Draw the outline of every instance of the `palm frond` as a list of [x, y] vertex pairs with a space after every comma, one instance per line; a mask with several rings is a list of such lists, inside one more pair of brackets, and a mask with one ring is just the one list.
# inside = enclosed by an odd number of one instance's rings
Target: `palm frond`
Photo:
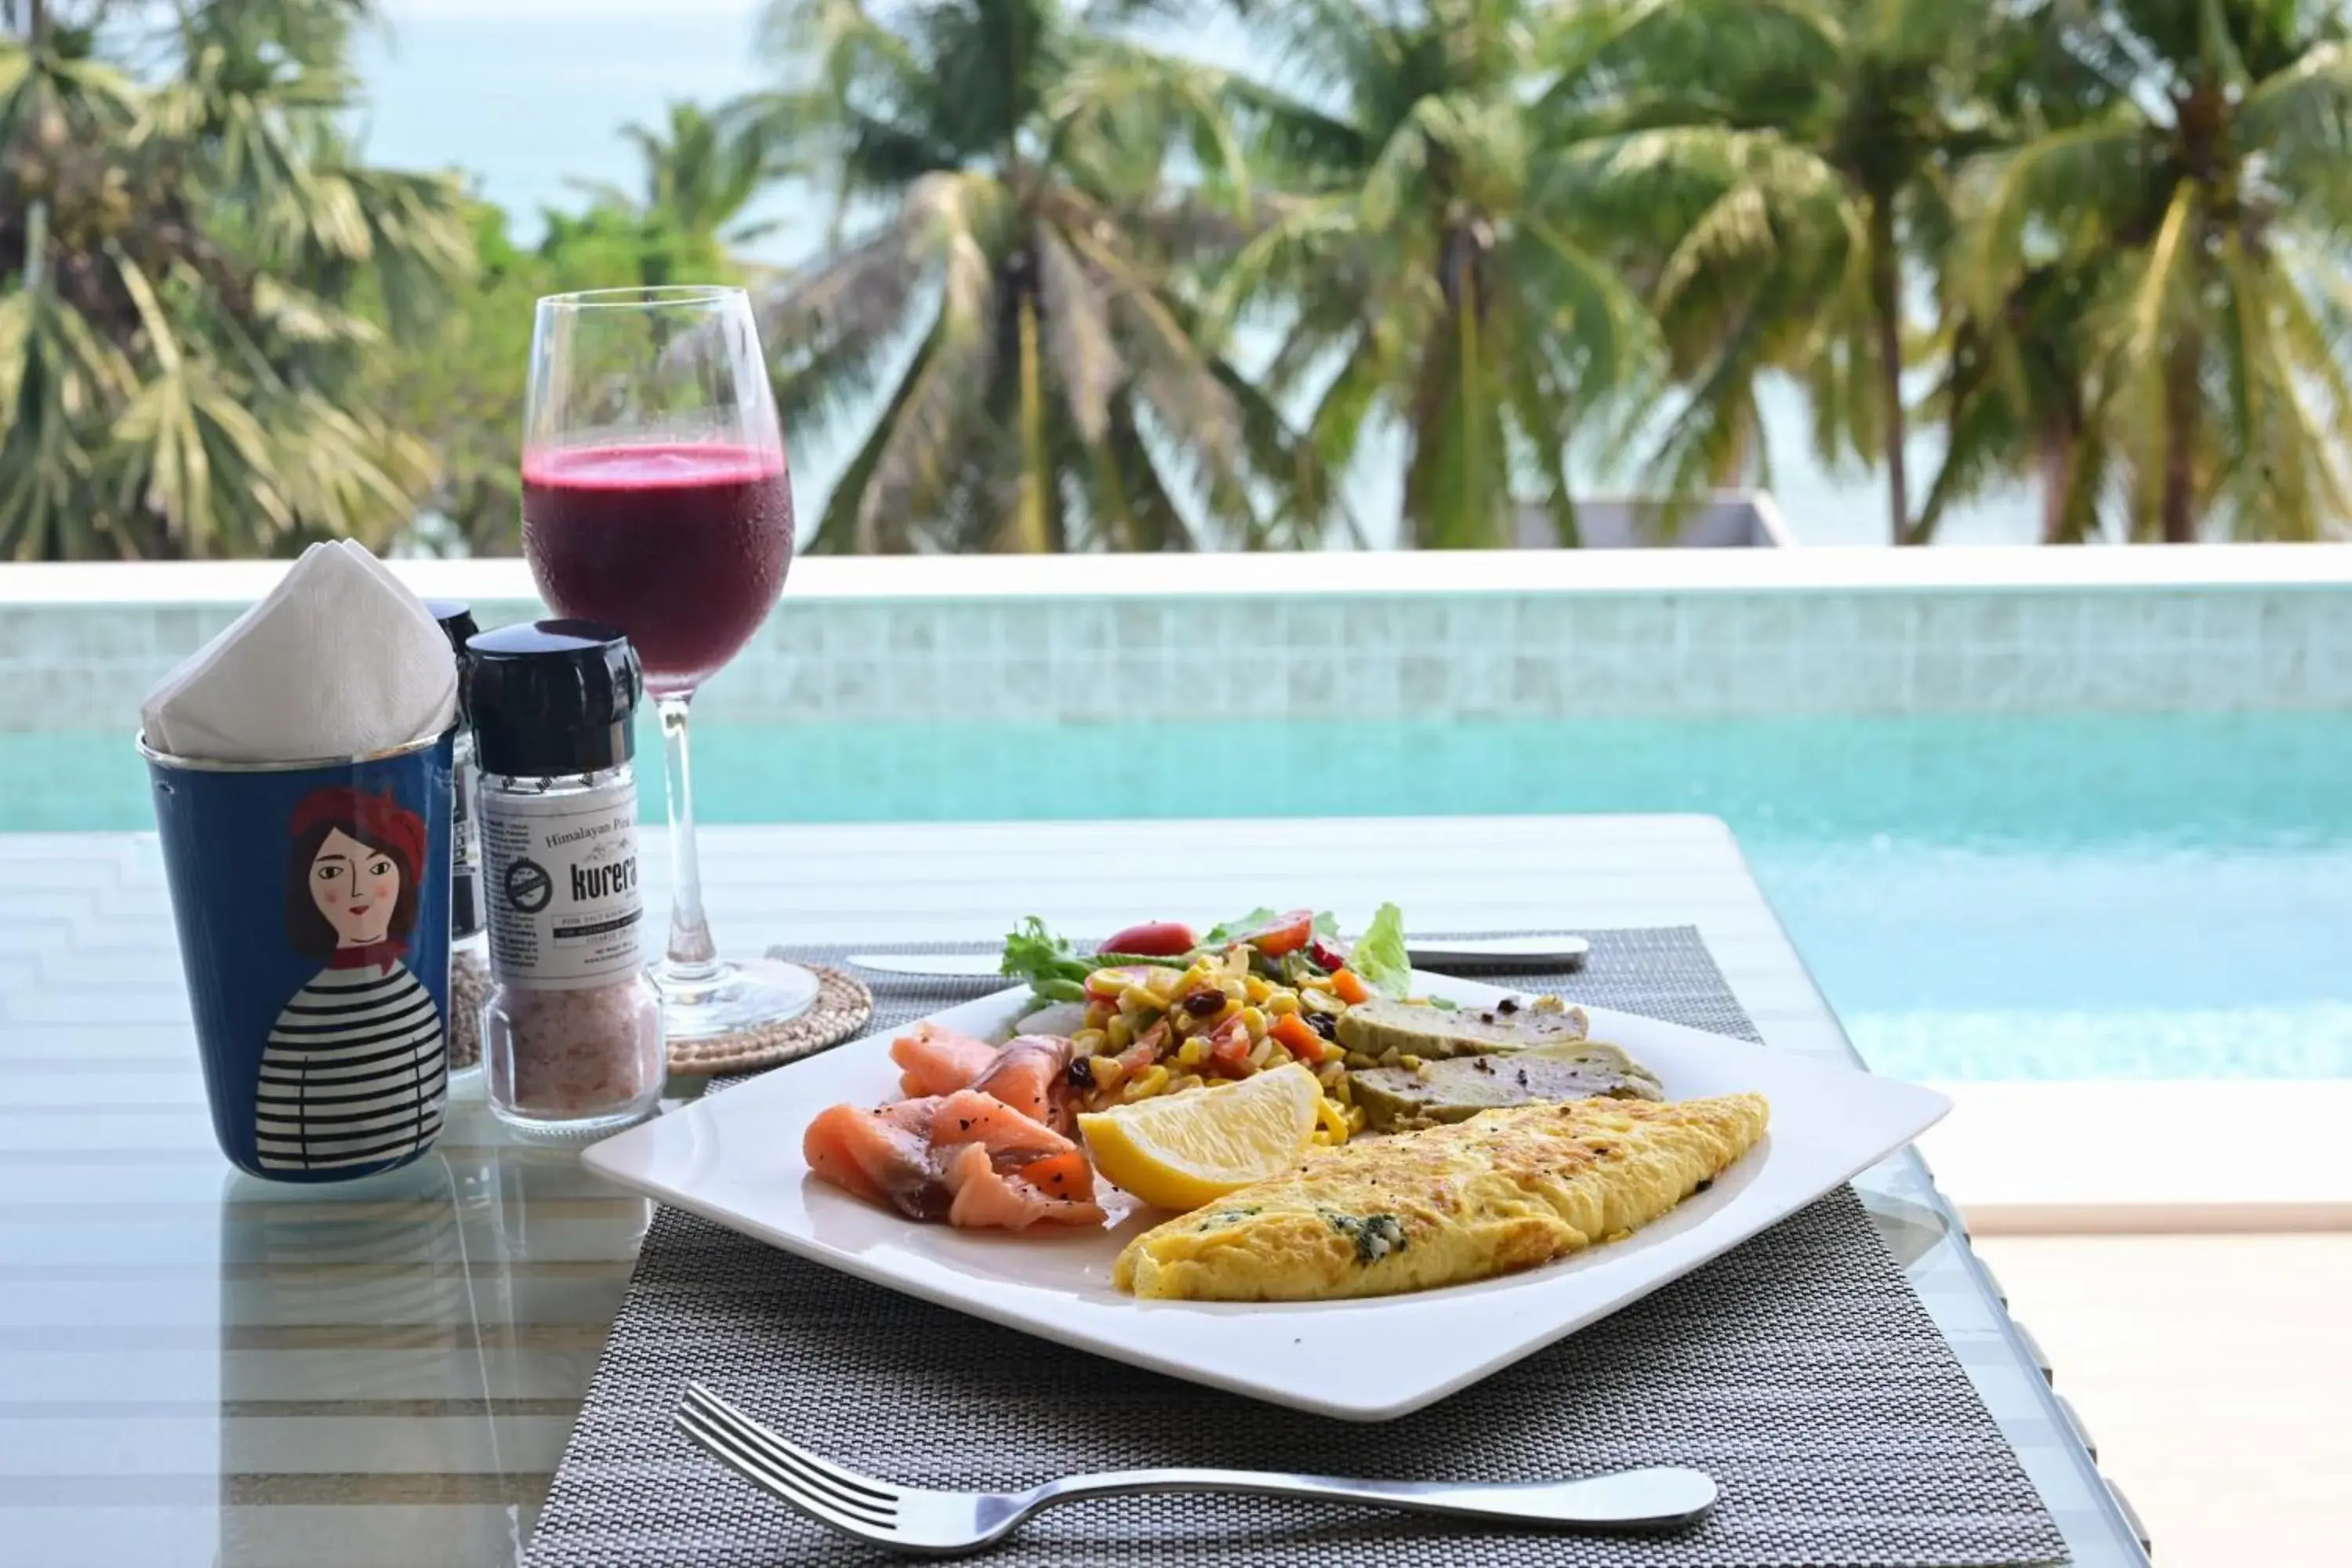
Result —
[[1108, 303], [1053, 225], [1037, 224], [1033, 236], [1038, 263], [1037, 289], [1044, 310], [1045, 339], [1065, 401], [1083, 441], [1091, 447], [1105, 440], [1110, 420], [1110, 399], [1126, 380], [1127, 368], [1113, 341]]
[[1269, 221], [1223, 269], [1211, 295], [1208, 313], [1222, 331], [1253, 304], [1329, 278], [1343, 289], [1352, 283], [1367, 290], [1370, 286], [1370, 259], [1359, 242], [1363, 233], [1359, 203], [1348, 195], [1337, 195], [1281, 202]]
[[2228, 427], [2234, 449], [2228, 453], [2218, 497], [2239, 537], [2314, 541], [2343, 530], [2349, 516], [2344, 451], [2344, 379], [2341, 367], [2311, 352], [2320, 347], [2290, 283], [2264, 265], [2233, 236], [2221, 248], [2219, 272], [2231, 305], [2221, 355], [2234, 416]]
[[2234, 118], [2234, 132], [2263, 159], [2267, 178], [2284, 190], [2304, 221], [2321, 220], [2341, 234], [2352, 230], [2352, 184], [2346, 180], [2346, 167], [2352, 163], [2352, 46], [2330, 40], [2307, 49], [2288, 68], [2255, 85]]
[[2093, 122], [2050, 133], [1992, 163], [1960, 256], [1959, 285], [1980, 312], [1993, 309], [2001, 292], [2030, 261], [2053, 258], [2028, 256], [2028, 240], [2041, 237], [2055, 257], [2089, 255], [2125, 237], [2115, 231], [2133, 225], [2147, 199], [2156, 153], [2147, 124], [2134, 109], [2123, 106]]
[[1370, 325], [1359, 325], [1336, 371], [1319, 395], [1307, 423], [1307, 435], [1324, 466], [1338, 471], [1356, 458], [1365, 426], [1396, 379], [1396, 369], [1383, 342]]
[[412, 519], [416, 496], [429, 488], [435, 477], [434, 453], [411, 433], [395, 429], [376, 416], [339, 406], [304, 388], [269, 416], [266, 427], [275, 436], [270, 454], [272, 468], [304, 532], [321, 531], [384, 550]]
[[1113, 242], [1086, 227], [1069, 226], [1061, 231], [1081, 260], [1098, 277], [1123, 358], [1131, 369], [1139, 400], [1216, 467], [1231, 463], [1239, 440], [1240, 420], [1229, 392], [1218, 379], [1194, 332], [1180, 321], [1137, 261], [1125, 255]]
[[[1580, 517], [1566, 459], [1571, 438], [1568, 401], [1540, 371], [1541, 358], [1538, 354], [1513, 354], [1507, 363], [1508, 406], [1517, 423], [1531, 466], [1540, 482], [1533, 504], [1549, 518], [1556, 544], [1572, 548], [1582, 543]], [[1513, 518], [1505, 542], [1517, 543], [1517, 519]]]
[[1528, 316], [1527, 352], [1558, 365], [1560, 379], [1588, 406], [1615, 395], [1644, 391], [1661, 364], [1663, 348], [1654, 317], [1610, 265], [1543, 221], [1527, 219], [1509, 251], [1515, 285]]
[[0, 299], [0, 549], [16, 559], [62, 558], [92, 554], [108, 517], [88, 500], [96, 466], [86, 436], [88, 425], [110, 417], [120, 398], [136, 390], [132, 367], [70, 306], [47, 290], [20, 289]]
[[845, 98], [861, 80], [879, 73], [911, 93], [920, 89], [924, 66], [903, 37], [872, 14], [863, 0], [772, 0], [761, 21], [760, 45], [771, 57], [787, 62], [814, 61], [818, 80], [836, 98]]
[[761, 290], [753, 300], [762, 339], [780, 363], [789, 365], [818, 346], [845, 340], [868, 340], [895, 331], [905, 320], [928, 259], [924, 230], [929, 209], [925, 198], [913, 195], [890, 222], [821, 260], [811, 269]]
[[888, 516], [924, 517], [939, 505], [949, 489], [957, 445], [974, 416], [971, 388], [985, 384], [993, 373], [1000, 328], [996, 264], [992, 250], [1003, 214], [1004, 193], [982, 175], [961, 175], [946, 178], [927, 205], [926, 238], [940, 266], [940, 305], [927, 347], [898, 406], [860, 503], [856, 531], [861, 542], [877, 540]]
[[2130, 288], [2119, 347], [2126, 370], [2152, 385], [2159, 379], [2155, 372], [2170, 342], [2168, 330], [2191, 305], [2196, 266], [2194, 228], [2200, 199], [2194, 186], [2184, 184], [2175, 189], [2163, 222]]
[[474, 271], [476, 257], [462, 190], [454, 175], [413, 174], [346, 164], [330, 170], [335, 183], [349, 194], [366, 239], [360, 249], [373, 269], [393, 332], [404, 336], [416, 334]]
[[1668, 417], [1643, 466], [1659, 489], [1671, 496], [1688, 496], [1711, 487], [1734, 483], [1760, 469], [1767, 457], [1758, 399], [1759, 380], [1770, 366], [1767, 347], [1776, 300], [1768, 297], [1748, 302], [1677, 394], [1681, 405]]
[[[1170, 150], [1187, 149], [1201, 179], [1217, 187], [1236, 209], [1246, 209], [1255, 175], [1247, 139], [1236, 111], [1245, 110], [1227, 72], [1118, 38], [1090, 37], [1055, 84], [1043, 109], [1047, 156], [1066, 163], [1088, 184], [1100, 183], [1129, 196], [1148, 195]], [[1124, 184], [1100, 178], [1125, 166], [1137, 176]]]
[[918, 181], [888, 221], [798, 275], [756, 291], [752, 300], [761, 338], [772, 358], [780, 420], [792, 436], [813, 434], [851, 409], [862, 408], [894, 360], [903, 354], [914, 316], [934, 285], [927, 282], [941, 260], [940, 235], [954, 229], [966, 195], [956, 175], [933, 174]]
[[1417, 112], [1393, 130], [1365, 173], [1356, 208], [1365, 231], [1379, 235], [1390, 229], [1408, 203], [1409, 193], [1427, 169], [1431, 148], [1429, 134]]
[[1191, 522], [1160, 466], [1146, 427], [1148, 413], [1136, 399], [1122, 396], [1114, 406], [1107, 463], [1099, 483], [1112, 512], [1122, 521], [1124, 531], [1119, 542], [1127, 549], [1146, 552], [1184, 551], [1197, 547]]
[[1254, 515], [1245, 547], [1302, 549], [1319, 546], [1336, 523], [1344, 541], [1360, 545], [1364, 537], [1336, 481], [1337, 468], [1325, 463], [1315, 443], [1298, 429], [1263, 388], [1222, 361], [1214, 370], [1233, 399], [1241, 417], [1242, 450], [1250, 472]]
[[933, 340], [926, 335], [903, 372], [896, 387], [874, 418], [866, 435], [835, 482], [820, 514], [818, 525], [805, 545], [814, 553], [869, 553], [887, 549], [903, 552], [910, 547], [908, 519], [887, 519], [872, 538], [861, 534], [861, 521], [866, 514], [866, 501], [875, 474], [913, 389], [920, 384]]

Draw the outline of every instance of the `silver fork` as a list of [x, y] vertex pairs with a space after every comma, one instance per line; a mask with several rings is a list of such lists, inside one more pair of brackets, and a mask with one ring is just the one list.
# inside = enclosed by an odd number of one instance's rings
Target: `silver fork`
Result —
[[945, 1557], [975, 1552], [1004, 1539], [1030, 1515], [1051, 1504], [1078, 1499], [1154, 1492], [1223, 1492], [1316, 1499], [1491, 1521], [1624, 1531], [1665, 1529], [1696, 1520], [1714, 1505], [1717, 1488], [1703, 1472], [1676, 1467], [1635, 1469], [1566, 1481], [1492, 1485], [1368, 1480], [1217, 1469], [1134, 1470], [1073, 1477], [1014, 1493], [956, 1492], [898, 1486], [825, 1460], [755, 1421], [698, 1383], [690, 1383], [676, 1415], [678, 1426], [704, 1449], [795, 1510], [836, 1531], [894, 1552]]

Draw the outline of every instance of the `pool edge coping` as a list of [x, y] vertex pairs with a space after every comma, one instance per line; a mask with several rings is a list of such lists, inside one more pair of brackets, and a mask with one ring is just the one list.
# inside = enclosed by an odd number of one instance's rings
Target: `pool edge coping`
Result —
[[[966, 601], [1007, 598], [1240, 598], [1314, 594], [1415, 598], [1453, 595], [2057, 592], [2244, 589], [2329, 591], [2352, 587], [2352, 542], [2175, 545], [2137, 548], [1980, 546], [1902, 551], [1864, 546], [1814, 546], [1769, 551], [1434, 551], [1223, 553], [807, 557], [795, 561], [785, 601]], [[0, 563], [0, 608], [121, 604], [246, 604], [265, 595], [290, 563], [282, 560], [152, 563]], [[454, 560], [400, 557], [388, 563], [422, 595], [520, 602], [538, 598], [526, 562], [505, 557]]]
[[[1993, 1235], [2267, 1233], [2352, 1231], [2352, 1177], [2332, 1152], [2352, 1112], [2352, 1079], [2240, 1079], [1947, 1080], [1932, 1084], [1955, 1100], [1954, 1113], [1917, 1142], [1939, 1188], [1962, 1210], [1973, 1230]], [[2262, 1126], [2266, 1157], [2231, 1169], [2181, 1159], [2179, 1128], [2242, 1127]]]

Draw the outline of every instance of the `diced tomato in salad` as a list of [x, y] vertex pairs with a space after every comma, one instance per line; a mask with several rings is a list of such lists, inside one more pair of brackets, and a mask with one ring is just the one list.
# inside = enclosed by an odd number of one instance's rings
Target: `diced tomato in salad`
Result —
[[1309, 942], [1307, 952], [1309, 959], [1328, 973], [1339, 972], [1346, 967], [1348, 957], [1346, 952], [1331, 940], [1318, 935]]
[[1174, 921], [1141, 923], [1118, 931], [1107, 940], [1098, 951], [1105, 954], [1152, 957], [1176, 957], [1189, 953], [1198, 945], [1194, 931], [1187, 925]]
[[1297, 910], [1281, 916], [1273, 921], [1243, 934], [1240, 940], [1269, 958], [1278, 957], [1306, 947], [1314, 940], [1314, 912], [1310, 910]]
[[1147, 1069], [1157, 1063], [1172, 1037], [1172, 1032], [1163, 1017], [1150, 1026], [1126, 1051], [1119, 1053], [1117, 1058], [1126, 1075], [1130, 1076]]
[[1209, 1059], [1212, 1066], [1229, 1076], [1242, 1077], [1248, 1071], [1248, 1059], [1253, 1045], [1246, 1026], [1238, 1015], [1217, 1029], [1210, 1037]]

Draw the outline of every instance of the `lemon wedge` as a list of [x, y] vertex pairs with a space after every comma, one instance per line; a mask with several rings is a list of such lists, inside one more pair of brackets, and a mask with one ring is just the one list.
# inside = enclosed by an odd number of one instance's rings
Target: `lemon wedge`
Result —
[[1313, 1073], [1295, 1063], [1226, 1086], [1143, 1100], [1077, 1118], [1082, 1136], [1100, 1174], [1147, 1204], [1173, 1210], [1195, 1209], [1244, 1185], [1285, 1173], [1310, 1144], [1322, 1090]]

